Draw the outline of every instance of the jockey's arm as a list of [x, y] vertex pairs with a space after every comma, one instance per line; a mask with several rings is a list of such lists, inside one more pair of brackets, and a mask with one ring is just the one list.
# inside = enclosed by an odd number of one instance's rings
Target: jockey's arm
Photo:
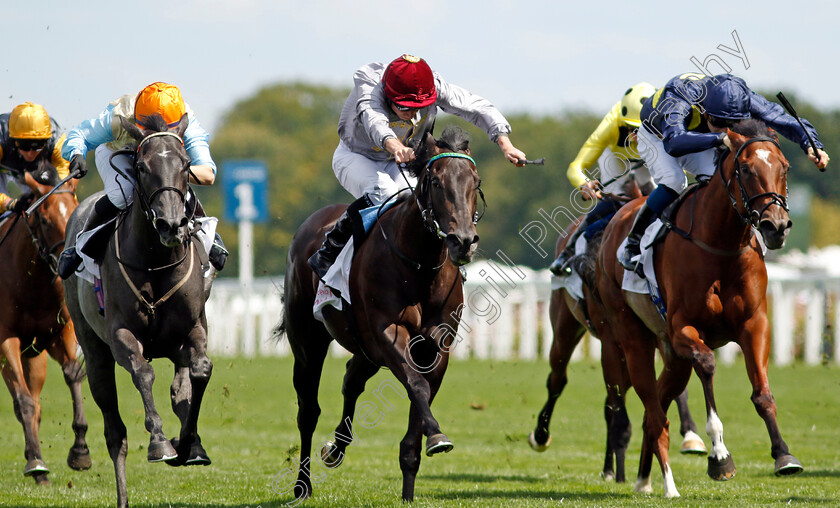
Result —
[[213, 185], [216, 176], [211, 165], [201, 164], [191, 165], [190, 168], [191, 173], [189, 182], [201, 185]]

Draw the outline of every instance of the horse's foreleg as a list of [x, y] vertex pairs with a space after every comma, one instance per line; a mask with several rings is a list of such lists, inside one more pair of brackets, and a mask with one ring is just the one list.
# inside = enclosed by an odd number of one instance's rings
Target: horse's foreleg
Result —
[[73, 417], [72, 428], [74, 432], [74, 442], [70, 449], [67, 459], [68, 466], [75, 470], [85, 470], [91, 468], [91, 461], [88, 446], [86, 442], [86, 433], [88, 426], [85, 416], [81, 388], [85, 375], [84, 369], [76, 357], [77, 342], [72, 321], [67, 321], [60, 337], [50, 341], [48, 347], [49, 354], [61, 365], [65, 381], [71, 394], [73, 409]]
[[723, 437], [723, 425], [717, 413], [713, 385], [713, 380], [716, 367], [716, 363], [713, 351], [704, 343], [697, 329], [691, 325], [679, 325], [675, 315], [672, 321], [673, 332], [671, 342], [678, 357], [690, 359], [693, 367], [703, 387], [707, 411], [706, 431], [712, 444], [712, 448], [709, 452], [707, 474], [714, 480], [728, 480], [736, 474], [736, 469], [733, 458], [725, 445]]
[[162, 421], [156, 409], [152, 390], [155, 377], [154, 369], [145, 359], [139, 342], [133, 334], [124, 327], [115, 331], [112, 336], [111, 349], [114, 358], [118, 364], [129, 372], [135, 386], [140, 393], [144, 407], [145, 417], [145, 428], [150, 434], [150, 440], [146, 458], [150, 462], [157, 462], [177, 458], [177, 453], [165, 435], [162, 429]]
[[569, 361], [584, 332], [584, 328], [576, 321], [560, 291], [553, 291], [550, 312], [552, 320], [554, 334], [549, 359], [551, 370], [547, 380], [548, 399], [542, 408], [537, 418], [536, 426], [528, 438], [529, 445], [536, 451], [541, 452], [547, 450], [551, 439], [549, 428], [551, 418], [557, 400], [560, 396], [568, 381], [567, 372]]
[[203, 321], [199, 321], [195, 326], [187, 338], [185, 350], [187, 357], [187, 368], [182, 368], [178, 365], [176, 373], [171, 390], [173, 408], [182, 423], [178, 442], [174, 443], [177, 447], [178, 457], [177, 461], [170, 461], [170, 465], [209, 465], [211, 461], [202, 446], [200, 437], [197, 430], [197, 426], [202, 400], [211, 376], [213, 365], [206, 353], [206, 329]]
[[765, 318], [751, 325], [750, 330], [739, 342], [744, 355], [747, 372], [753, 388], [751, 399], [759, 416], [764, 420], [771, 440], [771, 454], [775, 461], [775, 472], [776, 476], [785, 475], [791, 475], [801, 473], [804, 469], [800, 462], [789, 452], [788, 447], [782, 437], [776, 421], [776, 404], [770, 389], [767, 374], [769, 358], [769, 332]]
[[[43, 461], [41, 455], [38, 427], [38, 423], [40, 419], [38, 402], [29, 390], [23, 363], [21, 359], [20, 342], [18, 338], [12, 337], [0, 342], [0, 349], [5, 360], [2, 369], [3, 378], [11, 394], [15, 413], [23, 428], [25, 441], [25, 458], [27, 462], [24, 469], [24, 475], [33, 477], [37, 483], [48, 483], [47, 474], [49, 470]], [[42, 355], [45, 361], [47, 355]]]
[[[378, 371], [379, 367], [369, 361], [362, 355], [354, 355], [347, 363], [346, 371], [342, 387], [342, 392], [344, 400], [341, 420], [334, 432], [334, 440], [322, 444], [316, 452], [326, 466], [332, 468], [338, 467], [342, 463], [346, 447], [351, 444], [355, 436], [352, 424], [358, 398], [364, 390], [366, 382]], [[360, 424], [365, 427], [373, 427], [369, 423], [361, 420]]]

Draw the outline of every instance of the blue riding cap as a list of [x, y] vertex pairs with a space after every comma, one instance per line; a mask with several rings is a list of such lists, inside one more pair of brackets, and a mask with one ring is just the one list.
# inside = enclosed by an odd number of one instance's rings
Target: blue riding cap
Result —
[[728, 74], [721, 74], [707, 81], [707, 95], [703, 101], [703, 106], [708, 114], [715, 117], [732, 120], [743, 120], [751, 117], [750, 110], [751, 103], [750, 98], [750, 90], [742, 79]]

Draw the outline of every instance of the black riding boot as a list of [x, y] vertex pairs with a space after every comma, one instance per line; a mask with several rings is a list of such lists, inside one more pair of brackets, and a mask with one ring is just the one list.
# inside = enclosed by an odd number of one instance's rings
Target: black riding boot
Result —
[[332, 229], [328, 232], [321, 248], [308, 259], [308, 264], [316, 275], [322, 279], [335, 261], [338, 255], [349, 240], [352, 235], [352, 219], [346, 210], [339, 218]]
[[[90, 231], [104, 224], [115, 217], [120, 210], [109, 199], [106, 195], [99, 198], [94, 205], [83, 228], [82, 232]], [[82, 261], [82, 259], [74, 245], [65, 249], [59, 257], [58, 268], [58, 274], [62, 279], [66, 279], [75, 273]], [[105, 243], [101, 240], [108, 237], [105, 235], [97, 235], [90, 238], [85, 246], [85, 253], [96, 259], [100, 259]]]
[[641, 249], [640, 244], [643, 235], [646, 229], [656, 218], [659, 215], [649, 207], [646, 201], [640, 208], [627, 238], [627, 242], [624, 250], [618, 260], [619, 264], [627, 270], [634, 271], [637, 265], [631, 259], [640, 254]]
[[574, 256], [575, 245], [579, 237], [591, 223], [588, 214], [578, 227], [569, 238], [563, 250], [557, 258], [549, 265], [549, 270], [555, 275], [559, 277], [565, 276], [571, 274], [571, 268], [568, 264]]

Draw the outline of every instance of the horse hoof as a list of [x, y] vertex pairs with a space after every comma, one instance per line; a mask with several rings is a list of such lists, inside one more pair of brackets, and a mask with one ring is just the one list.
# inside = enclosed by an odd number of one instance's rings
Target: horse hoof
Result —
[[634, 486], [634, 490], [637, 492], [647, 494], [653, 494], [653, 489], [651, 484], [651, 480], [650, 476], [645, 478], [637, 477], [637, 479]]
[[71, 448], [67, 458], [67, 463], [70, 468], [78, 471], [89, 470], [92, 464], [88, 447], [74, 447]]
[[447, 436], [441, 433], [428, 436], [426, 446], [426, 455], [430, 457], [439, 453], [447, 453], [452, 450], [454, 446]]
[[344, 455], [338, 448], [335, 443], [331, 441], [327, 441], [321, 449], [321, 459], [324, 465], [329, 468], [336, 468], [342, 464]]
[[530, 446], [534, 451], [541, 452], [545, 452], [550, 445], [551, 441], [551, 436], [549, 435], [546, 441], [541, 444], [536, 441], [535, 434], [533, 430], [528, 437], [528, 442]]
[[616, 477], [614, 472], [610, 471], [602, 471], [600, 474], [601, 479], [605, 481], [610, 481], [615, 480]]
[[170, 461], [176, 459], [178, 455], [175, 449], [168, 440], [157, 442], [151, 442], [148, 449], [147, 458], [148, 462], [153, 462]]
[[189, 458], [186, 461], [185, 465], [190, 466], [198, 465], [205, 466], [210, 465], [212, 462], [205, 450], [203, 448], [200, 442], [195, 442], [190, 448]]
[[708, 476], [714, 480], [721, 481], [725, 481], [735, 476], [736, 472], [736, 467], [730, 453], [727, 457], [721, 460], [708, 456], [708, 467], [707, 472]]
[[48, 473], [38, 473], [31, 476], [35, 481], [36, 485], [41, 486], [49, 486], [51, 483], [48, 477]]
[[687, 431], [681, 445], [680, 453], [687, 454], [706, 455], [708, 452], [702, 439], [694, 431]]
[[42, 474], [46, 474], [50, 472], [50, 471], [44, 462], [39, 458], [35, 458], [29, 460], [26, 465], [23, 472], [24, 476], [32, 476]]
[[804, 471], [804, 468], [798, 460], [793, 455], [784, 455], [775, 460], [775, 476], [787, 476], [799, 474]]

